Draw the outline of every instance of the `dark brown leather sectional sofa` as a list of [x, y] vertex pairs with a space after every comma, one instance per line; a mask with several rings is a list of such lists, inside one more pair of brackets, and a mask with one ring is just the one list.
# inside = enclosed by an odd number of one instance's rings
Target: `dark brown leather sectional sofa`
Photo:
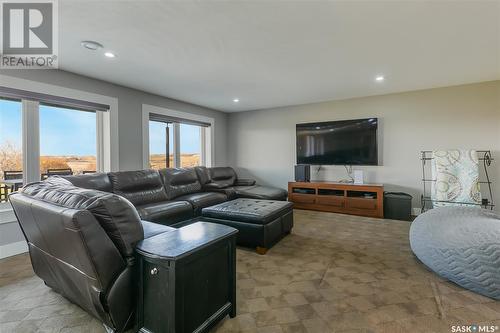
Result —
[[255, 185], [254, 181], [238, 179], [233, 169], [229, 168], [200, 168], [127, 171], [62, 177], [54, 176], [42, 182], [29, 184], [9, 197], [28, 244], [34, 272], [50, 287], [98, 318], [107, 326], [117, 332], [121, 332], [134, 325], [136, 278], [137, 267], [134, 250], [137, 242], [164, 233], [173, 232], [178, 229], [169, 226], [199, 215], [202, 209], [235, 198], [242, 197], [262, 199], [285, 200], [287, 195], [285, 190]]
[[248, 198], [274, 200], [282, 201], [287, 199], [287, 192], [282, 189], [257, 185], [254, 180], [238, 178], [233, 168], [229, 167], [196, 167], [194, 168], [175, 168], [156, 170], [142, 170], [92, 174], [61, 177], [71, 182], [74, 186], [114, 193], [127, 199], [135, 206], [140, 217], [145, 220], [166, 225], [171, 225], [200, 215], [203, 208], [212, 206], [228, 200], [239, 198]]

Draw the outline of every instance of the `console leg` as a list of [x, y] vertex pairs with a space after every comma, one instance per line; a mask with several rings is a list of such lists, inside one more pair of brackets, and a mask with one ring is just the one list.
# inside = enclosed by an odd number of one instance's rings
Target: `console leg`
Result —
[[236, 317], [236, 305], [233, 304], [231, 307], [231, 309], [229, 313], [230, 318], [232, 318]]
[[264, 247], [258, 247], [260, 246], [256, 247], [256, 252], [261, 255], [265, 255], [267, 253], [268, 249]]

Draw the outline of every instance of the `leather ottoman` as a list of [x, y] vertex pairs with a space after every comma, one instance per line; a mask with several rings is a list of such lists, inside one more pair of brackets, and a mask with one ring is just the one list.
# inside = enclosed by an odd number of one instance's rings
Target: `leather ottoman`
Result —
[[291, 231], [293, 226], [293, 204], [289, 202], [280, 201], [240, 198], [202, 209], [202, 215], [205, 221], [210, 221], [230, 226], [239, 230], [237, 237], [237, 244], [256, 248], [257, 253], [265, 255], [266, 251]]

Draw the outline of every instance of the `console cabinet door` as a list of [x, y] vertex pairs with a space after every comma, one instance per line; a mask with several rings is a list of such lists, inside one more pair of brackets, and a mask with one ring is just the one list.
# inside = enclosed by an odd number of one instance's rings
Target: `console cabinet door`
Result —
[[152, 263], [146, 260], [143, 260], [142, 280], [143, 282], [142, 294], [143, 300], [142, 302], [143, 310], [141, 314], [143, 319], [143, 327], [152, 332], [169, 332], [169, 327], [173, 324], [170, 322], [173, 313], [171, 304], [169, 304], [172, 299], [169, 295], [171, 288], [170, 284], [169, 269], [158, 263]]
[[319, 196], [315, 199], [317, 204], [327, 205], [340, 208], [343, 208], [345, 204], [345, 200], [344, 197], [338, 196], [340, 197], [334, 196]]
[[298, 203], [315, 203], [315, 199], [316, 199], [315, 195], [305, 194], [300, 194], [292, 193], [294, 194], [290, 194], [291, 199], [292, 199], [291, 201]]
[[178, 273], [176, 279], [178, 284], [176, 297], [178, 309], [183, 309], [183, 313], [178, 311], [177, 317], [176, 332], [193, 332], [204, 323], [205, 320], [228, 304], [230, 297], [231, 276], [230, 257], [230, 252], [229, 243], [222, 246], [214, 248], [186, 262], [182, 262], [182, 268], [178, 265]]
[[347, 208], [352, 209], [366, 210], [375, 211], [377, 208], [377, 204], [376, 200], [372, 199], [356, 198], [347, 198]]

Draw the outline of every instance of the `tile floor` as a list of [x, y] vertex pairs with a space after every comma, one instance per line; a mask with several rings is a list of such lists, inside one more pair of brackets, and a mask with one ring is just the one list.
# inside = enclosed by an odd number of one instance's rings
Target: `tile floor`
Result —
[[[403, 222], [297, 210], [295, 214], [295, 226], [293, 232], [263, 256], [245, 249], [237, 249], [238, 316], [233, 319], [227, 318], [214, 328], [214, 332], [260, 332], [264, 333], [297, 332], [321, 333], [326, 332], [452, 332], [452, 325], [482, 324], [500, 327], [500, 302], [470, 292], [439, 278], [416, 260], [409, 247], [408, 237], [409, 223]], [[41, 280], [34, 276], [27, 254], [0, 260], [0, 332], [105, 332], [100, 323], [45, 286]]]

